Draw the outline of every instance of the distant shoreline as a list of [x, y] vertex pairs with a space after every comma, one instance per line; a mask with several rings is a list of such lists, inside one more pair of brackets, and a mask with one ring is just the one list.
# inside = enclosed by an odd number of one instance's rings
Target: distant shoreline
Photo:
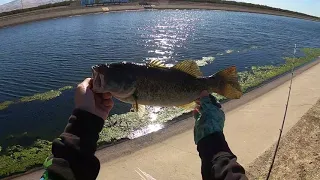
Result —
[[[97, 13], [110, 12], [118, 11], [137, 10], [146, 10], [143, 6], [138, 5], [138, 3], [128, 3], [128, 4], [105, 6], [86, 7], [66, 6], [50, 8], [37, 10], [16, 14], [0, 17], [0, 28], [10, 26], [36, 21], [51, 19], [56, 18], [72, 16], [77, 15]], [[217, 10], [228, 11], [243, 12], [283, 16], [302, 19], [314, 21], [320, 21], [320, 18], [299, 14], [274, 10], [257, 8], [258, 7], [249, 7], [237, 5], [210, 3], [192, 2], [183, 1], [179, 2], [174, 2], [166, 4], [155, 4], [151, 9], [194, 9]]]

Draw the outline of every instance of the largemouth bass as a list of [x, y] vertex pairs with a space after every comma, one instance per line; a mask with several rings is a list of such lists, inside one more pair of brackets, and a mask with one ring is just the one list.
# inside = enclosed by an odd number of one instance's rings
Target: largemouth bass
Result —
[[121, 101], [132, 104], [137, 111], [140, 105], [163, 106], [161, 107], [176, 106], [185, 106], [195, 101], [203, 90], [208, 90], [209, 93], [214, 92], [231, 99], [239, 98], [243, 95], [239, 84], [235, 65], [208, 77], [203, 77], [201, 72], [195, 61], [189, 60], [181, 62], [170, 68], [165, 66], [159, 61], [154, 61], [144, 64], [139, 64], [126, 62], [96, 65], [92, 67], [93, 77], [93, 91], [97, 93], [103, 93], [110, 92], [113, 96]]

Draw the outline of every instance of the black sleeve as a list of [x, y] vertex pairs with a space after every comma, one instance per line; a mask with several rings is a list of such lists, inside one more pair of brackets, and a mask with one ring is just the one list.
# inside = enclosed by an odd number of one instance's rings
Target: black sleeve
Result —
[[244, 168], [238, 163], [237, 164], [237, 159], [235, 155], [231, 151], [228, 145], [222, 132], [218, 132], [210, 135], [202, 139], [198, 142], [197, 149], [198, 150], [202, 165], [201, 166], [201, 171], [203, 180], [243, 180], [247, 179]]
[[95, 115], [85, 111], [79, 109], [75, 109], [72, 114], [66, 127], [64, 132], [60, 136], [60, 137], [54, 140], [52, 146], [52, 151], [53, 157], [47, 159], [45, 163], [46, 171], [43, 176], [42, 179], [59, 180], [92, 180], [96, 179], [100, 169], [100, 162], [94, 155], [97, 146], [97, 142], [99, 137], [99, 133], [102, 129], [104, 123], [103, 119]]

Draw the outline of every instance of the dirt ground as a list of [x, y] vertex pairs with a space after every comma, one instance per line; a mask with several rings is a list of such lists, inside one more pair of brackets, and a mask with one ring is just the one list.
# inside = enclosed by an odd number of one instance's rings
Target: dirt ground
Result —
[[[282, 137], [279, 148], [271, 175], [270, 179], [311, 180], [320, 180], [320, 99], [317, 102], [301, 119], [286, 135]], [[259, 157], [247, 168], [247, 172], [249, 179], [265, 179], [270, 166], [275, 147], [274, 145]]]

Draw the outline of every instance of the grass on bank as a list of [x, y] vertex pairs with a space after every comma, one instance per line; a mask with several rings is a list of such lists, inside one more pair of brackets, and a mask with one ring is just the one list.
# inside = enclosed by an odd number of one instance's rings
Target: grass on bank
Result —
[[[157, 110], [151, 109], [148, 112], [143, 118], [138, 118], [135, 113], [129, 113], [111, 116], [106, 122], [105, 126], [100, 134], [100, 138], [98, 142], [99, 145], [113, 142], [130, 135], [134, 131], [145, 127], [151, 124], [161, 124], [185, 113], [184, 109], [176, 108], [162, 108]], [[41, 165], [46, 157], [50, 154], [51, 143], [43, 140], [37, 140], [34, 144], [28, 147], [14, 146], [0, 150], [0, 178], [6, 177], [15, 174], [20, 173]], [[239, 72], [239, 80], [244, 91], [246, 91], [250, 88], [258, 86], [262, 83], [286, 72], [290, 71], [292, 66], [297, 67], [311, 61], [320, 56], [320, 48], [306, 48], [302, 49], [305, 55], [304, 57], [294, 58], [285, 58], [285, 64], [278, 66], [254, 66], [248, 71]], [[149, 119], [156, 117], [153, 121]]]

